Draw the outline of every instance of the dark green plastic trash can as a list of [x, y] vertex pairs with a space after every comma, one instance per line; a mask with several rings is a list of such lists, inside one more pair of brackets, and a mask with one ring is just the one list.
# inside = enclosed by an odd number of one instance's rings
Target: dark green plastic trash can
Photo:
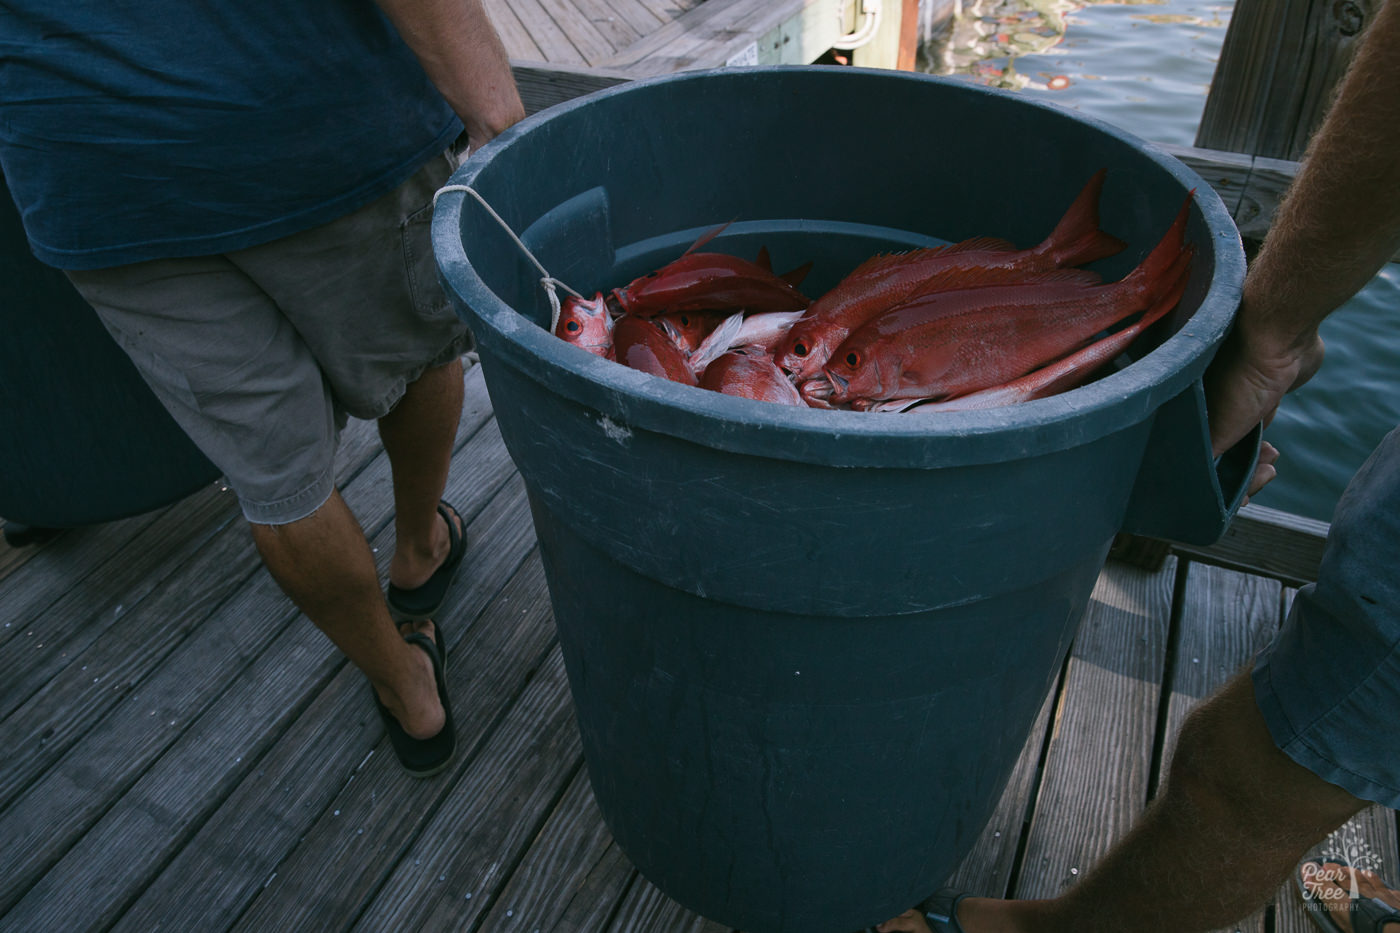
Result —
[[1177, 161], [1112, 128], [1009, 95], [924, 76], [827, 68], [758, 68], [686, 74], [622, 86], [537, 114], [481, 150], [451, 180], [474, 188], [506, 219], [552, 274], [589, 295], [674, 259], [703, 230], [734, 220], [712, 247], [750, 257], [766, 244], [778, 269], [815, 262], [806, 290], [816, 295], [875, 252], [994, 234], [1028, 247], [1045, 236], [1091, 174], [1107, 167], [1102, 225], [1132, 246], [1098, 267], [1109, 279], [1124, 275], [1159, 239], [1190, 189], [1197, 189], [1187, 237], [1198, 249], [1186, 298], [1127, 368], [1073, 393], [1003, 409], [942, 415], [868, 414], [798, 409], [734, 398], [653, 378], [590, 355], [551, 337], [539, 274], [476, 202], [452, 191], [439, 200], [433, 234], [443, 279], [476, 334], [498, 423], [527, 486], [594, 791], [613, 836], [645, 876], [686, 907], [751, 933], [845, 933], [900, 913], [936, 888], [972, 844], [995, 804], [1081, 617], [1113, 536], [1121, 529], [1200, 542], [1219, 537], [1252, 467], [1258, 436], [1212, 465], [1200, 376], [1233, 319], [1245, 265], [1235, 227], [1213, 191]]
[[137, 514], [174, 502], [218, 478], [220, 472], [202, 455], [156, 399], [128, 359], [62, 273], [37, 261], [30, 251], [17, 210], [0, 175], [0, 333], [0, 488], [0, 510], [9, 538], [16, 525], [51, 529], [93, 524]]

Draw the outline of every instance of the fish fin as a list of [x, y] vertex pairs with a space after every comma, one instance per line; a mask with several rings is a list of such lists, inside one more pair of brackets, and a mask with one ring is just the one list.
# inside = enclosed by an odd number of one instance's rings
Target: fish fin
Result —
[[861, 276], [897, 267], [908, 263], [920, 261], [936, 255], [978, 251], [1004, 252], [1017, 250], [1015, 246], [1007, 240], [993, 237], [977, 237], [956, 243], [918, 248], [906, 251], [876, 254], [863, 262], [848, 274], [848, 277]]
[[949, 253], [957, 253], [973, 251], [991, 251], [995, 252], [1016, 251], [1017, 247], [1013, 243], [1001, 238], [984, 236], [973, 238], [943, 247], [943, 251]]
[[730, 348], [743, 326], [744, 312], [739, 311], [727, 318], [706, 337], [689, 357], [688, 364], [692, 371], [698, 374], [704, 371], [707, 366]]
[[711, 241], [735, 221], [729, 221], [701, 235], [682, 255], [687, 255], [699, 249], [703, 246]]
[[1098, 273], [1091, 270], [1074, 268], [1066, 268], [1047, 271], [1018, 280], [1026, 284], [1061, 283], [1070, 284], [1097, 285], [1102, 283], [1102, 276]]
[[772, 271], [772, 267], [771, 258], [766, 246], [761, 246], [755, 260], [755, 264], [766, 271]]
[[795, 288], [799, 288], [802, 282], [813, 267], [813, 262], [809, 261], [781, 275], [778, 277]]
[[904, 412], [931, 400], [929, 398], [919, 397], [921, 398], [906, 398], [878, 401], [872, 401], [867, 404], [853, 407], [857, 407], [861, 410], [871, 412]]
[[913, 301], [936, 293], [1006, 285], [1030, 285], [1050, 283], [1068, 283], [1092, 286], [1100, 284], [1103, 278], [1096, 272], [1082, 269], [1061, 269], [1029, 274], [1016, 269], [982, 268], [941, 273], [932, 277], [907, 300]]
[[1049, 254], [1059, 266], [1077, 266], [1113, 255], [1125, 248], [1127, 243], [1099, 229], [1099, 203], [1107, 169], [1100, 169], [1086, 184], [1047, 239], [1035, 249]]

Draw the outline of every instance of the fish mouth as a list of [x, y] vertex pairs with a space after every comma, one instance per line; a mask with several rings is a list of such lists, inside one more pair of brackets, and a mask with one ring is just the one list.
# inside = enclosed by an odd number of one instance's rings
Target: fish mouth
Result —
[[845, 397], [849, 392], [849, 384], [848, 380], [834, 373], [829, 370], [825, 370], [824, 373], [831, 387], [829, 397], [840, 399]]
[[799, 387], [799, 392], [804, 398], [813, 399], [827, 399], [832, 393], [832, 385], [830, 381], [821, 377], [815, 377], [802, 383]]

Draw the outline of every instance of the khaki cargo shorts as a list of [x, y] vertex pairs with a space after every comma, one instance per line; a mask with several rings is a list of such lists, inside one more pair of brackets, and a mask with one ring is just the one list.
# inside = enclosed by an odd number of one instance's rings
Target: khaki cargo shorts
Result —
[[427, 369], [450, 362], [472, 347], [471, 335], [453, 311], [440, 286], [429, 237], [433, 195], [458, 165], [458, 156], [447, 153], [433, 159], [396, 190], [336, 221], [263, 245], [224, 254], [143, 262], [119, 267], [67, 273], [174, 418], [226, 477], [249, 521], [277, 525], [308, 516], [324, 503], [334, 488], [334, 449], [347, 416], [373, 420], [391, 411], [412, 381]]

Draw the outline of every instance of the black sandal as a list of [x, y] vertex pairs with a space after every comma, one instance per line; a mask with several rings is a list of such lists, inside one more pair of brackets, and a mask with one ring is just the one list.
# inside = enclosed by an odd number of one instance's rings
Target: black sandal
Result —
[[467, 541], [465, 527], [459, 529], [457, 523], [462, 521], [460, 514], [451, 504], [444, 501], [437, 506], [437, 513], [443, 517], [448, 529], [450, 545], [448, 554], [444, 561], [422, 585], [409, 589], [398, 587], [391, 583], [387, 586], [386, 599], [390, 610], [397, 621], [421, 621], [436, 615], [445, 601], [449, 589], [465, 553]]
[[[1348, 915], [1353, 933], [1378, 933], [1386, 923], [1400, 923], [1400, 911], [1385, 902], [1375, 898], [1349, 897]], [[1315, 864], [1321, 869], [1326, 863], [1351, 868], [1350, 864], [1338, 857], [1329, 857], [1306, 858], [1295, 873], [1296, 888], [1310, 917], [1317, 926], [1328, 933], [1343, 933], [1342, 929], [1332, 918], [1330, 913], [1319, 899], [1310, 893], [1304, 883], [1303, 865]]]
[[943, 888], [936, 892], [920, 904], [919, 908], [933, 933], [965, 933], [956, 916], [957, 903], [971, 895], [953, 888]]
[[371, 685], [371, 691], [377, 709], [399, 762], [411, 776], [422, 778], [430, 777], [440, 772], [449, 765], [455, 752], [455, 729], [449, 701], [444, 663], [432, 639], [420, 632], [404, 636], [405, 641], [423, 650], [431, 658], [438, 695], [446, 716], [443, 728], [435, 735], [426, 739], [418, 739], [408, 735], [395, 717], [382, 703]]

